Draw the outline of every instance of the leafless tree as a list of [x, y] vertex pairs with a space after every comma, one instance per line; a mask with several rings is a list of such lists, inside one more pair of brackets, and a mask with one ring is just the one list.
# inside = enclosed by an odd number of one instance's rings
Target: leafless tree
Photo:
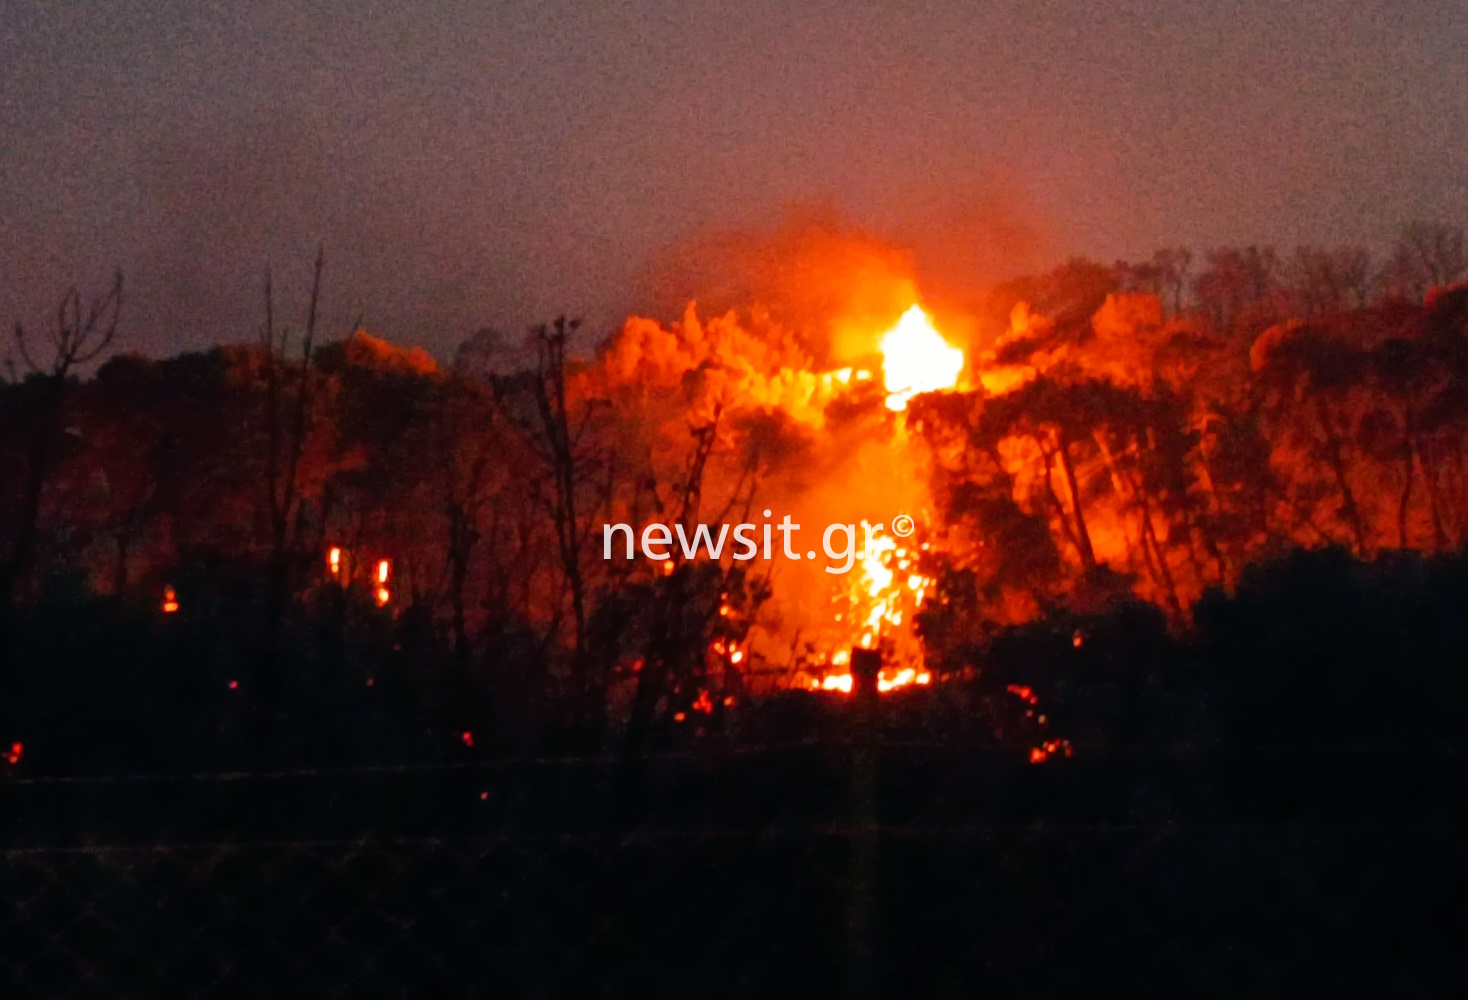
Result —
[[263, 499], [270, 533], [265, 601], [264, 655], [262, 664], [261, 697], [268, 706], [279, 693], [275, 666], [276, 642], [290, 592], [292, 560], [300, 530], [299, 470], [312, 415], [312, 364], [325, 251], [318, 246], [299, 362], [290, 360], [291, 329], [276, 324], [272, 270], [267, 268], [264, 279], [265, 317], [258, 336], [263, 353], [265, 388], [265, 409], [262, 417], [265, 440]]
[[1208, 253], [1206, 270], [1199, 274], [1193, 286], [1198, 307], [1218, 330], [1231, 334], [1255, 334], [1278, 320], [1284, 304], [1280, 262], [1273, 247], [1250, 246], [1246, 248], [1221, 248]]
[[58, 305], [53, 327], [44, 343], [32, 338], [19, 321], [14, 328], [14, 344], [26, 371], [20, 373], [12, 360], [6, 363], [10, 377], [28, 383], [31, 391], [23, 393], [24, 414], [21, 447], [24, 465], [19, 502], [9, 550], [0, 561], [0, 602], [12, 602], [28, 583], [35, 552], [42, 495], [54, 462], [65, 402], [76, 370], [100, 358], [112, 345], [118, 326], [123, 296], [123, 276], [119, 269], [109, 290], [96, 298], [84, 309], [80, 292], [74, 287], [67, 291]]
[[1189, 285], [1189, 274], [1193, 260], [1192, 251], [1185, 247], [1175, 247], [1157, 251], [1152, 258], [1157, 267], [1166, 296], [1163, 301], [1175, 316], [1183, 310], [1184, 297]]
[[1289, 270], [1289, 281], [1294, 313], [1299, 316], [1312, 317], [1365, 307], [1370, 297], [1370, 255], [1365, 249], [1346, 247], [1330, 249], [1302, 245], [1297, 249]]
[[1465, 248], [1463, 228], [1446, 224], [1416, 221], [1404, 226], [1394, 246], [1382, 277], [1384, 293], [1390, 297], [1421, 301], [1431, 288], [1446, 286], [1461, 279], [1468, 271], [1468, 252]]
[[536, 413], [529, 440], [551, 477], [552, 487], [544, 500], [552, 521], [563, 582], [570, 601], [574, 632], [572, 669], [582, 721], [589, 721], [589, 713], [600, 710], [601, 697], [596, 679], [590, 676], [587, 648], [587, 581], [582, 561], [598, 511], [609, 495], [614, 466], [591, 441], [592, 419], [599, 405], [597, 400], [584, 401], [578, 414], [572, 413], [567, 384], [567, 341], [581, 323], [561, 316], [552, 325], [542, 325], [532, 331], [538, 357], [532, 381]]
[[1157, 250], [1150, 259], [1138, 263], [1118, 262], [1115, 269], [1118, 284], [1121, 290], [1129, 292], [1146, 292], [1156, 295], [1170, 315], [1176, 315], [1182, 311], [1193, 255], [1186, 247]]
[[495, 411], [488, 396], [477, 383], [456, 375], [444, 387], [444, 397], [434, 409], [433, 443], [439, 493], [446, 524], [446, 554], [451, 623], [456, 657], [462, 665], [468, 662], [470, 650], [466, 608], [466, 589], [471, 559], [481, 537], [480, 519], [495, 487], [495, 468], [492, 460], [502, 444], [494, 434]]

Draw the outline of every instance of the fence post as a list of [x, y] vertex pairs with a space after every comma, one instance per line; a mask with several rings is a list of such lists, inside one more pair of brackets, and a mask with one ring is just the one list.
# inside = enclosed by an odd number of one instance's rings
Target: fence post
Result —
[[851, 739], [852, 777], [852, 832], [850, 840], [850, 874], [847, 923], [849, 955], [848, 970], [848, 996], [853, 1000], [866, 1000], [877, 995], [872, 937], [876, 888], [877, 849], [876, 766], [877, 681], [882, 662], [880, 651], [853, 648], [850, 659], [853, 687]]

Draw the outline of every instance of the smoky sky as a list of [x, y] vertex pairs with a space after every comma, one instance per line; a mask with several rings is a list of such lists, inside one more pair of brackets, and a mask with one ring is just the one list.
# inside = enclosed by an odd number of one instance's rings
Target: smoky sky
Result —
[[0, 9], [0, 316], [43, 323], [47, 305], [68, 282], [100, 287], [115, 263], [129, 279], [124, 345], [158, 355], [251, 336], [260, 313], [260, 270], [271, 261], [288, 302], [298, 302], [318, 240], [328, 253], [327, 316], [338, 325], [359, 314], [373, 331], [444, 355], [477, 327], [515, 330], [569, 311], [602, 328], [648, 302], [648, 275], [680, 244], [721, 228], [773, 226], [791, 204], [816, 203], [905, 248], [934, 279], [955, 284], [1049, 264], [1074, 253], [1111, 261], [1168, 245], [1381, 243], [1408, 218], [1468, 222], [1468, 11], [1462, 0], [1398, 2], [830, 2], [736, 3], [717, 0], [497, 3], [6, 3]]

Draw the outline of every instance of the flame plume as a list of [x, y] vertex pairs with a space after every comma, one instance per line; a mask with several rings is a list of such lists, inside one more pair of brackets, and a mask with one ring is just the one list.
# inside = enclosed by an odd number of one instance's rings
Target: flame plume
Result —
[[921, 393], [955, 388], [965, 363], [963, 351], [950, 345], [933, 326], [929, 318], [919, 305], [913, 305], [903, 315], [895, 326], [883, 336], [880, 345], [883, 361], [885, 385], [888, 392], [887, 407], [894, 411], [904, 411], [910, 398]]
[[[844, 608], [836, 617], [854, 631], [850, 644], [866, 649], [882, 648], [888, 662], [878, 677], [878, 691], [885, 692], [912, 684], [927, 685], [932, 676], [924, 667], [921, 645], [913, 631], [913, 617], [934, 583], [917, 569], [918, 552], [888, 535], [876, 536], [861, 558], [859, 572], [835, 601]], [[920, 305], [912, 305], [880, 340], [888, 410], [903, 412], [913, 395], [955, 388], [965, 365], [964, 351], [947, 343]], [[811, 680], [814, 689], [851, 691], [850, 671]], [[842, 649], [829, 659], [831, 667], [847, 666], [848, 654]]]

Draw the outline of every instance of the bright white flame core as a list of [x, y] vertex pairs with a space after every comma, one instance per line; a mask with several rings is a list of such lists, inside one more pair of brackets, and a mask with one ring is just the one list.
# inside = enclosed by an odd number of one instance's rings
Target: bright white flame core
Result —
[[925, 392], [954, 388], [964, 365], [963, 351], [948, 344], [933, 326], [921, 307], [914, 305], [903, 315], [895, 326], [883, 336], [880, 347], [883, 356], [884, 380], [888, 394], [886, 406], [893, 411], [904, 410], [910, 397]]

